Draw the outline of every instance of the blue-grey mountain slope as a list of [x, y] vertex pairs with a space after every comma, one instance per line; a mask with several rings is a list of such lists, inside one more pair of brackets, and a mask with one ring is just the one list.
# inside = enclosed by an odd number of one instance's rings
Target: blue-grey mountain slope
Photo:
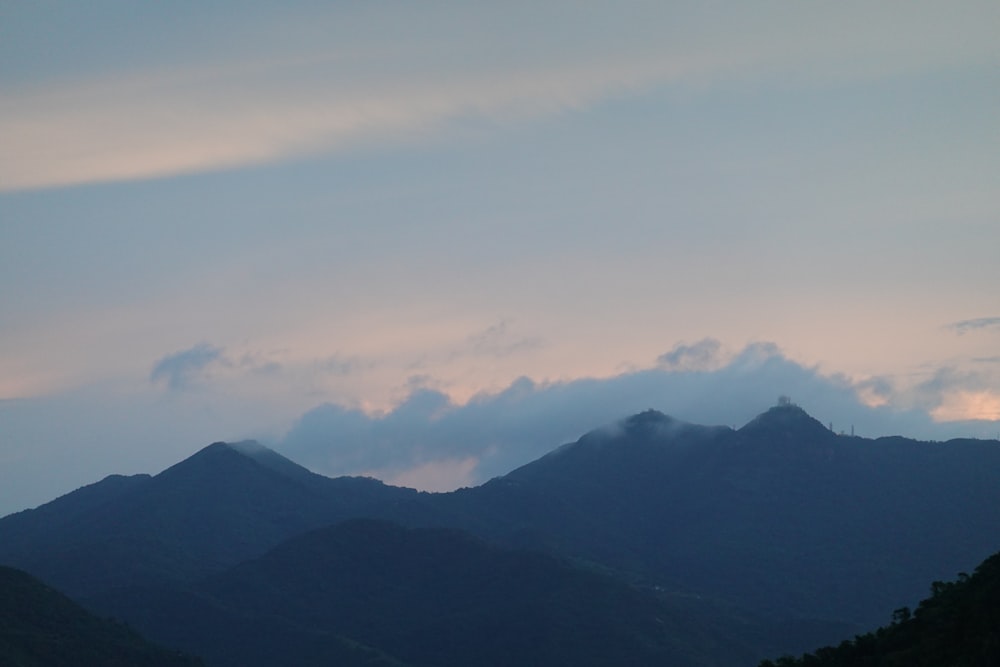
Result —
[[316, 475], [257, 444], [214, 444], [155, 477], [110, 478], [33, 510], [0, 519], [0, 562], [22, 567], [80, 599], [99, 600], [115, 589], [158, 586], [186, 596], [196, 581], [262, 555], [286, 540], [349, 518], [380, 518], [411, 526], [461, 529], [502, 547], [542, 551], [680, 603], [707, 628], [719, 628], [759, 658], [808, 650], [878, 626], [896, 608], [919, 601], [929, 581], [950, 579], [1000, 548], [1000, 443], [993, 441], [920, 442], [897, 437], [874, 440], [836, 435], [795, 405], [779, 405], [739, 429], [691, 425], [651, 410], [588, 434], [519, 469], [476, 488], [430, 495], [358, 478], [331, 479]]
[[101, 604], [159, 640], [202, 655], [212, 667], [263, 667], [277, 662], [290, 666], [313, 664], [313, 656], [330, 655], [346, 646], [375, 648], [381, 658], [434, 667], [533, 665], [669, 665], [678, 666], [747, 664], [753, 654], [723, 632], [661, 598], [603, 574], [585, 571], [545, 554], [496, 547], [459, 531], [444, 529], [408, 529], [380, 520], [353, 520], [293, 538], [258, 559], [249, 561], [182, 591], [149, 589], [134, 593], [119, 591], [106, 595]]
[[353, 516], [366, 514], [370, 507], [416, 497], [414, 490], [390, 487], [370, 478], [327, 478], [316, 474], [255, 443], [215, 443], [155, 476], [110, 477], [37, 508], [0, 519], [0, 562], [23, 568], [73, 596], [82, 597], [111, 588], [137, 584], [187, 581], [258, 555], [293, 535]]
[[[812, 629], [827, 623], [830, 641], [844, 635], [843, 623], [862, 632], [884, 621], [892, 609], [918, 600], [930, 580], [945, 579], [967, 570], [1000, 547], [1000, 442], [956, 440], [940, 444], [895, 438], [866, 439], [836, 435], [795, 405], [773, 407], [740, 430], [684, 424], [652, 410], [623, 421], [617, 428], [602, 429], [481, 487], [460, 491], [441, 500], [466, 509], [463, 527], [506, 543], [543, 548], [601, 564], [665, 589], [723, 600], [788, 623], [783, 636], [794, 642], [796, 618]], [[803, 646], [817, 638], [811, 630], [802, 636]]]

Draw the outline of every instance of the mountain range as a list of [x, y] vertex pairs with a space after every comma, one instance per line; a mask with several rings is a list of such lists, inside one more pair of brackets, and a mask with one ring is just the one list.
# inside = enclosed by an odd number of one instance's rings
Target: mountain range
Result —
[[764, 657], [803, 652], [868, 630], [887, 620], [892, 610], [919, 601], [928, 583], [970, 570], [1000, 547], [1000, 443], [993, 441], [920, 442], [899, 437], [870, 439], [835, 434], [794, 404], [773, 407], [740, 429], [688, 424], [651, 410], [593, 432], [521, 468], [476, 487], [438, 495], [389, 486], [368, 478], [324, 478], [255, 443], [215, 443], [155, 476], [112, 476], [39, 507], [0, 519], [0, 562], [22, 568], [104, 615], [113, 614], [160, 643], [202, 656], [208, 665], [313, 664], [325, 660], [345, 664], [611, 664], [752, 665]]

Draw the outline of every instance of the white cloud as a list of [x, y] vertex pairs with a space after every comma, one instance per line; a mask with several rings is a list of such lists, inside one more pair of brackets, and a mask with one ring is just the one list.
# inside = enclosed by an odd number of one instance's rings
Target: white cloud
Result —
[[[867, 437], [895, 434], [938, 440], [965, 436], [994, 438], [1000, 425], [996, 419], [997, 385], [987, 377], [942, 369], [913, 393], [899, 390], [886, 378], [856, 382], [793, 362], [771, 343], [748, 346], [714, 370], [674, 371], [653, 367], [605, 377], [545, 383], [522, 377], [499, 391], [480, 393], [462, 405], [434, 387], [433, 378], [414, 382], [405, 400], [390, 410], [375, 413], [328, 402], [302, 413], [305, 396], [294, 386], [308, 370], [278, 356], [246, 353], [205, 345], [163, 357], [160, 364], [180, 373], [179, 381], [198, 381], [200, 391], [160, 391], [144, 378], [132, 382], [81, 387], [55, 395], [0, 403], [4, 435], [0, 442], [0, 515], [40, 503], [111, 473], [157, 472], [213, 441], [258, 438], [311, 469], [326, 474], [372, 474], [391, 482], [439, 490], [474, 484], [509, 471], [595, 429], [651, 407], [691, 423], [740, 426], [786, 394], [822, 422]], [[881, 403], [873, 407], [858, 394], [875, 391]], [[74, 466], [63, 465], [68, 447], [77, 453]], [[199, 374], [207, 365], [210, 377]]]
[[[321, 405], [303, 415], [278, 446], [292, 458], [327, 475], [379, 472], [390, 479], [402, 479], [397, 471], [434, 472], [435, 488], [455, 487], [501, 475], [591, 430], [652, 407], [685, 421], [739, 427], [767, 408], [781, 395], [787, 395], [822, 422], [868, 437], [899, 435], [928, 439], [991, 434], [969, 420], [991, 418], [994, 403], [979, 395], [979, 412], [952, 410], [952, 393], [965, 386], [955, 373], [942, 372], [920, 389], [918, 397], [898, 392], [886, 378], [876, 378], [855, 383], [840, 375], [826, 375], [788, 359], [774, 343], [753, 343], [713, 369], [655, 368], [628, 372], [603, 379], [588, 378], [541, 384], [524, 377], [497, 393], [481, 393], [463, 405], [453, 402], [445, 393], [424, 387], [416, 388], [398, 408], [376, 415], [332, 404]], [[698, 345], [675, 347], [669, 355], [686, 357], [689, 348], [699, 349]], [[923, 409], [914, 408], [913, 400], [922, 400]], [[701, 346], [714, 353], [714, 345], [710, 342]]]
[[941, 422], [949, 422], [973, 420], [982, 421], [1000, 421], [1000, 395], [987, 390], [977, 391], [967, 391], [961, 390], [947, 393], [943, 396], [939, 405], [933, 409], [931, 413], [934, 419]]
[[477, 458], [468, 457], [459, 459], [426, 462], [402, 471], [384, 470], [371, 471], [370, 475], [379, 478], [391, 485], [407, 487], [429, 492], [449, 491], [462, 487], [475, 485], [474, 471], [478, 462]]

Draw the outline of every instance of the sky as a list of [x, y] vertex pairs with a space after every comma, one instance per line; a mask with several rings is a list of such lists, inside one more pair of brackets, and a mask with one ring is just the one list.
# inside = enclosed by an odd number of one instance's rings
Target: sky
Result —
[[604, 425], [650, 407], [692, 422], [740, 426], [785, 394], [835, 431], [935, 439], [1000, 436], [1000, 4], [990, 1], [776, 2], [513, 1], [509, 2], [0, 2], [0, 515], [40, 504], [111, 473], [156, 473], [213, 441], [255, 438], [324, 475], [361, 474], [432, 491], [477, 484]]

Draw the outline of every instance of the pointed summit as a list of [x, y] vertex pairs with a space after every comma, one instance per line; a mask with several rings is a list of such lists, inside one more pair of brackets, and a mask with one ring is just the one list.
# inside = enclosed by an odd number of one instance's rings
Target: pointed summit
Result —
[[803, 441], [822, 441], [835, 437], [830, 430], [800, 407], [783, 396], [777, 405], [769, 409], [752, 420], [738, 431], [742, 435], [754, 438], [764, 437]]
[[233, 443], [223, 443], [229, 448], [284, 476], [302, 481], [307, 480], [312, 481], [317, 475], [275, 451], [251, 439]]
[[247, 441], [236, 443], [215, 442], [156, 475], [103, 482], [100, 488], [72, 494], [53, 508], [32, 511], [13, 521], [0, 521], [0, 561], [20, 567], [71, 594], [83, 597], [111, 588], [192, 580], [262, 553], [294, 534], [364, 513], [366, 508], [415, 495], [417, 491], [396, 489], [366, 478], [331, 479], [311, 472], [258, 443]]
[[276, 473], [281, 477], [299, 483], [313, 484], [319, 476], [271, 449], [253, 440], [231, 443], [218, 441], [206, 446], [189, 457], [160, 473], [157, 478], [165, 478], [173, 480], [222, 476], [231, 477], [235, 475], [245, 478], [249, 476], [255, 478]]

